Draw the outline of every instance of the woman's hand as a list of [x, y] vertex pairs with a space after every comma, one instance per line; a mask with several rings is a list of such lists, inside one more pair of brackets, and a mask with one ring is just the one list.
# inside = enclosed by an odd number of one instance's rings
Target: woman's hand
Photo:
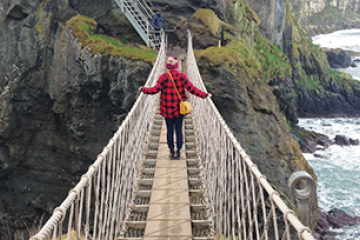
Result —
[[140, 92], [142, 92], [142, 87], [144, 86], [140, 86], [139, 89]]
[[212, 94], [211, 93], [207, 93], [209, 94], [206, 96], [211, 98], [212, 96]]

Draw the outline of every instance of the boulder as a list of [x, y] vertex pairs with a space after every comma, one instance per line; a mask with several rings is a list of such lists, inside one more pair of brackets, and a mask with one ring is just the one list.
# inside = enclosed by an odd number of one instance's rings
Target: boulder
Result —
[[345, 137], [347, 136], [341, 135], [336, 135], [334, 140], [335, 142], [335, 144], [342, 146], [348, 146], [355, 145], [359, 145], [359, 140], [357, 139], [353, 139]]
[[338, 229], [343, 227], [354, 226], [360, 224], [360, 217], [358, 216], [351, 216], [347, 214], [342, 210], [336, 208], [327, 212], [323, 209], [320, 210], [320, 217], [318, 223], [313, 232], [313, 235], [316, 240], [326, 240], [339, 239], [339, 233], [332, 230], [334, 229]]
[[330, 225], [334, 228], [340, 228], [348, 226], [353, 226], [359, 224], [360, 224], [360, 217], [353, 217], [345, 213], [343, 210], [335, 208], [327, 213], [327, 217], [326, 218]]
[[357, 67], [357, 66], [352, 60], [350, 56], [349, 57], [345, 51], [341, 51], [338, 53], [331, 51], [327, 51], [324, 53], [326, 53], [329, 64], [331, 68], [342, 68], [353, 67]]
[[[301, 149], [303, 153], [313, 153], [316, 151], [320, 150], [324, 150], [333, 145], [333, 143], [326, 135], [307, 130], [303, 128], [299, 128], [297, 132], [300, 137], [299, 141], [300, 145], [300, 149]], [[319, 145], [323, 147], [320, 148]]]

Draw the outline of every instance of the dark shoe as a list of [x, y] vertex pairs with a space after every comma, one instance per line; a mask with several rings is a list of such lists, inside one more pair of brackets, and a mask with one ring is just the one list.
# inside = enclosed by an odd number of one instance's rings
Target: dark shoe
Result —
[[181, 151], [179, 148], [176, 152], [175, 156], [176, 157], [174, 158], [179, 160], [181, 156]]
[[171, 159], [175, 159], [175, 153], [174, 148], [170, 148], [169, 151], [170, 149], [170, 153], [169, 158]]

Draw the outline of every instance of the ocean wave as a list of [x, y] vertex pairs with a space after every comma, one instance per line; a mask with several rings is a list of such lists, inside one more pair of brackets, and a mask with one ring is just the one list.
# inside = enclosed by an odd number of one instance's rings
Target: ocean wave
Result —
[[333, 48], [340, 48], [344, 50], [359, 52], [360, 52], [360, 48], [359, 44], [360, 40], [360, 29], [352, 29], [348, 30], [344, 30], [338, 31], [328, 34], [323, 34], [315, 36], [312, 39], [314, 44], [316, 44], [320, 46], [320, 47]]
[[[353, 216], [360, 216], [360, 194], [354, 192], [354, 189], [359, 189], [360, 179], [360, 146], [342, 146], [334, 145], [323, 151], [317, 151], [316, 154], [321, 154], [325, 158], [320, 158], [316, 157], [312, 154], [302, 154], [311, 165], [318, 178], [318, 184], [317, 189], [320, 207], [326, 210], [330, 210], [334, 208], [338, 208]], [[313, 119], [299, 119], [299, 125], [304, 128], [318, 132], [326, 135], [332, 139], [336, 135], [341, 134], [356, 139], [360, 139], [360, 118], [346, 118], [326, 119], [317, 118]]]

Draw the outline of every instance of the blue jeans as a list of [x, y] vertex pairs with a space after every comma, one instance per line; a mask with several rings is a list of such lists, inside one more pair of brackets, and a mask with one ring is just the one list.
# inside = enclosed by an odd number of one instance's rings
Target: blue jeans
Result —
[[169, 148], [174, 148], [174, 129], [176, 133], [177, 148], [179, 151], [182, 147], [183, 141], [183, 136], [182, 127], [183, 123], [184, 115], [180, 115], [180, 117], [172, 119], [166, 118], [165, 118], [167, 129], [167, 143]]
[[160, 37], [161, 33], [161, 28], [154, 27], [155, 35], [160, 41], [161, 39], [161, 35]]

